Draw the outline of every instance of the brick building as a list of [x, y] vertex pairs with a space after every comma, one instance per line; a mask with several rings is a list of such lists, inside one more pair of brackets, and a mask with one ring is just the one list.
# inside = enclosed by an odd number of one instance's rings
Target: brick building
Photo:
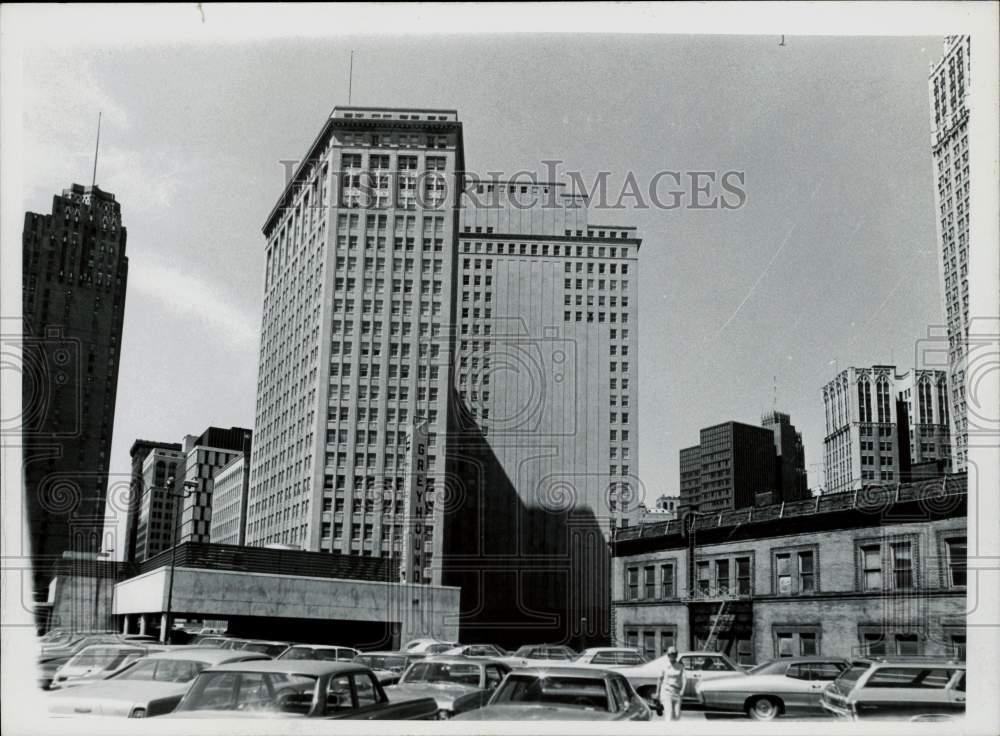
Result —
[[775, 657], [814, 654], [849, 656], [861, 654], [947, 654], [965, 657], [967, 476], [961, 474], [919, 483], [874, 487], [760, 508], [698, 516], [687, 535], [680, 520], [618, 531], [613, 550], [613, 599], [616, 642], [659, 656], [672, 644], [681, 649], [719, 649], [741, 663], [759, 663]]

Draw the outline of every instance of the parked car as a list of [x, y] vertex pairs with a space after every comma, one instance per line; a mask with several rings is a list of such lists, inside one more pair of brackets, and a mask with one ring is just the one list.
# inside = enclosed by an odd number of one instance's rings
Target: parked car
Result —
[[452, 648], [442, 652], [443, 655], [452, 656], [498, 658], [508, 656], [508, 652], [500, 647], [488, 644], [473, 644], [471, 645], [463, 645]]
[[220, 646], [220, 648], [241, 651], [246, 650], [260, 652], [266, 654], [272, 658], [276, 657], [283, 653], [289, 646], [289, 642], [285, 641], [272, 641], [251, 639], [233, 638], [225, 640]]
[[216, 648], [220, 648], [225, 642], [229, 641], [229, 637], [222, 634], [208, 634], [206, 635], [197, 635], [190, 643], [190, 645], [199, 647]]
[[695, 695], [706, 710], [717, 711], [743, 712], [755, 720], [771, 720], [781, 715], [814, 715], [824, 713], [820, 700], [824, 689], [849, 667], [847, 659], [815, 656], [781, 658], [759, 665], [744, 675], [698, 682]]
[[72, 657], [55, 672], [50, 686], [52, 690], [84, 685], [107, 678], [130, 664], [135, 660], [152, 653], [164, 651], [166, 647], [144, 643], [136, 644], [126, 642], [119, 644], [112, 643], [89, 645]]
[[509, 673], [484, 707], [455, 716], [455, 720], [502, 721], [567, 720], [608, 721], [628, 720], [647, 721], [651, 719], [651, 710], [625, 678], [616, 672], [591, 668], [555, 666], [518, 669]]
[[[745, 672], [722, 652], [685, 652], [678, 655], [679, 661], [684, 665], [686, 674], [684, 691], [681, 697], [684, 703], [690, 705], [697, 703], [696, 687], [701, 682], [728, 677], [745, 676]], [[640, 665], [615, 668], [616, 671], [625, 676], [640, 695], [649, 701], [658, 698], [656, 690], [660, 677], [669, 662], [665, 655]]]
[[88, 714], [137, 718], [150, 717], [168, 713], [174, 709], [198, 673], [207, 668], [224, 663], [268, 659], [261, 653], [191, 647], [180, 649], [151, 654], [135, 661], [127, 667], [101, 682], [54, 692], [48, 699], [49, 712], [59, 714]]
[[580, 655], [568, 646], [543, 644], [541, 645], [524, 645], [511, 654], [501, 660], [512, 666], [518, 667], [539, 666], [546, 663], [559, 662], [568, 665], [574, 661]]
[[885, 657], [887, 658], [855, 660], [822, 694], [821, 705], [827, 712], [848, 719], [892, 719], [907, 718], [923, 720], [936, 720], [963, 716], [966, 708], [966, 663], [944, 658], [922, 657]]
[[412, 664], [405, 671], [397, 684], [386, 688], [386, 693], [391, 701], [422, 697], [432, 697], [437, 702], [439, 719], [445, 719], [462, 712], [482, 706], [511, 669], [510, 665], [494, 660], [449, 656], [430, 657]]
[[355, 663], [308, 660], [273, 660], [262, 662], [225, 664], [207, 669], [200, 673], [169, 718], [308, 718], [386, 720], [435, 719], [438, 709], [432, 697], [390, 702], [381, 686], [368, 668]]
[[447, 642], [434, 639], [423, 638], [410, 641], [403, 647], [403, 651], [410, 653], [439, 654], [459, 645], [459, 642]]
[[275, 658], [280, 659], [336, 661], [354, 661], [360, 652], [356, 649], [350, 647], [330, 645], [314, 645], [294, 644], [289, 646]]
[[609, 667], [634, 666], [646, 663], [647, 659], [635, 649], [627, 648], [600, 647], [587, 649], [576, 659], [575, 664], [591, 664]]
[[80, 633], [57, 639], [55, 643], [47, 646], [43, 646], [39, 658], [38, 684], [43, 689], [48, 689], [55, 675], [56, 671], [69, 661], [75, 655], [88, 646], [99, 644], [118, 644], [125, 643], [126, 639], [120, 634], [84, 634]]
[[425, 658], [425, 654], [388, 651], [380, 651], [378, 652], [362, 652], [355, 657], [354, 661], [371, 669], [381, 684], [385, 686], [396, 684], [407, 667], [415, 661]]

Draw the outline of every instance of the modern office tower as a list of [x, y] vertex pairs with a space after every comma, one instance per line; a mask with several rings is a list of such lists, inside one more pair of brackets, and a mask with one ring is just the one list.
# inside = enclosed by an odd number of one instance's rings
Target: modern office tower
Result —
[[75, 184], [54, 197], [51, 214], [26, 213], [23, 232], [23, 310], [22, 433], [24, 445], [24, 481], [36, 600], [45, 600], [52, 564], [65, 551], [92, 553], [101, 552], [110, 453], [113, 428], [127, 278], [126, 229], [122, 226], [120, 205], [111, 193]]
[[462, 198], [455, 294], [458, 332], [453, 364], [453, 398], [447, 474], [458, 485], [446, 508], [444, 582], [462, 587], [463, 637], [513, 644], [518, 640], [601, 641], [608, 633], [607, 541], [614, 528], [637, 522], [642, 495], [637, 466], [637, 260], [640, 243], [633, 228], [589, 223], [586, 200], [553, 181], [470, 181]]
[[199, 436], [188, 435], [184, 438], [183, 447], [184, 458], [183, 477], [184, 484], [194, 483], [194, 487], [183, 491], [188, 494], [181, 501], [181, 516], [179, 521], [178, 542], [210, 542], [212, 503], [215, 473], [227, 465], [237, 456], [250, 454], [254, 431], [245, 428], [235, 427], [228, 429], [209, 427]]
[[[179, 496], [183, 485], [186, 455], [178, 443], [171, 446], [154, 446], [147, 451], [142, 463], [140, 480], [142, 492], [138, 499], [135, 545], [135, 561], [141, 561], [147, 559], [174, 545], [175, 520]], [[175, 479], [170, 485], [171, 478]]]
[[444, 470], [454, 311], [454, 230], [458, 172], [464, 168], [461, 124], [454, 111], [335, 107], [265, 224], [266, 269], [256, 413], [257, 442], [251, 465], [246, 540], [248, 544], [291, 543], [308, 550], [367, 556], [396, 555], [389, 543], [403, 523], [403, 477], [406, 435], [416, 418], [428, 421], [428, 513], [434, 521], [425, 542], [422, 582], [440, 583], [440, 569], [431, 564], [440, 549], [440, 510], [433, 507], [434, 491]]
[[935, 192], [937, 236], [940, 251], [941, 285], [949, 338], [949, 376], [954, 468], [958, 472], [965, 468], [967, 456], [967, 421], [965, 391], [965, 362], [969, 323], [968, 269], [969, 241], [969, 152], [968, 139], [970, 56], [970, 36], [948, 36], [945, 41], [943, 58], [932, 67], [929, 79], [932, 122], [931, 140], [936, 180]]
[[788, 414], [772, 411], [762, 417], [761, 425], [773, 432], [776, 457], [776, 471], [775, 476], [777, 484], [774, 501], [791, 501], [804, 499], [810, 497], [807, 480], [802, 436], [793, 425]]
[[[700, 513], [725, 511], [753, 506], [759, 493], [770, 494], [772, 499], [778, 491], [773, 431], [768, 429], [731, 421], [700, 430], [700, 445], [681, 451], [681, 514], [691, 509]], [[698, 457], [697, 485], [692, 474], [685, 480], [685, 470], [691, 473]]]
[[[136, 562], [136, 543], [141, 509], [145, 501], [144, 496], [147, 492], [144, 470], [145, 461], [150, 452], [155, 449], [171, 450], [179, 452], [182, 446], [178, 443], [167, 443], [140, 439], [136, 439], [130, 449], [131, 467], [131, 473], [130, 492], [126, 526], [126, 536], [123, 560], [127, 562]], [[176, 467], [169, 475], [177, 476]]]
[[211, 525], [210, 539], [213, 544], [244, 545], [249, 481], [249, 453], [238, 455], [226, 465], [216, 472], [213, 483]]
[[864, 484], [905, 481], [913, 463], [935, 460], [949, 461], [950, 447], [946, 374], [942, 371], [922, 370], [897, 374], [895, 366], [877, 365], [870, 368], [847, 368], [823, 388], [826, 424], [825, 451], [826, 492], [860, 489]]

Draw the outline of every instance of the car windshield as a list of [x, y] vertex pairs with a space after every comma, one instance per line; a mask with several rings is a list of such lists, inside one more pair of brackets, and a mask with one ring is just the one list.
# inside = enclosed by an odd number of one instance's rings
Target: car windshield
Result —
[[142, 681], [151, 681], [181, 683], [189, 682], [200, 672], [209, 665], [205, 662], [182, 659], [143, 659], [111, 678], [115, 680]]
[[403, 656], [381, 655], [358, 655], [354, 661], [364, 665], [375, 670], [401, 670], [405, 665], [406, 660]]
[[265, 672], [210, 671], [200, 674], [177, 707], [176, 711], [217, 710], [226, 711], [262, 711], [305, 714], [312, 708], [317, 678], [310, 676]]
[[71, 667], [98, 667], [104, 669], [112, 669], [121, 664], [128, 656], [141, 655], [145, 653], [143, 649], [118, 647], [102, 647], [97, 646], [86, 648], [71, 659], [67, 665]]
[[779, 674], [783, 673], [787, 666], [787, 662], [780, 659], [776, 659], [758, 665], [752, 668], [747, 673], [751, 675], [770, 674]]
[[839, 689], [844, 692], [848, 691], [853, 685], [863, 674], [869, 670], [871, 664], [863, 662], [853, 662], [851, 666], [840, 675], [835, 681]]
[[451, 683], [478, 687], [480, 682], [480, 667], [473, 664], [429, 661], [414, 663], [401, 679], [401, 683], [410, 684], [425, 682], [430, 683]]
[[489, 704], [514, 703], [546, 704], [586, 710], [608, 712], [610, 708], [607, 692], [603, 679], [565, 676], [539, 676], [511, 674], [504, 681]]

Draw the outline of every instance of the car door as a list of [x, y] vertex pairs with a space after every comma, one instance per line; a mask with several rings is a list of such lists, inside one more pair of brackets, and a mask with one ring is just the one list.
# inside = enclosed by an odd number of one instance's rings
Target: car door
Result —
[[812, 688], [812, 665], [807, 663], [789, 664], [784, 675], [776, 675], [769, 677], [773, 682], [772, 688], [762, 688], [770, 691], [763, 694], [772, 694], [780, 697], [784, 704], [786, 714], [800, 713], [807, 709], [810, 700]]

